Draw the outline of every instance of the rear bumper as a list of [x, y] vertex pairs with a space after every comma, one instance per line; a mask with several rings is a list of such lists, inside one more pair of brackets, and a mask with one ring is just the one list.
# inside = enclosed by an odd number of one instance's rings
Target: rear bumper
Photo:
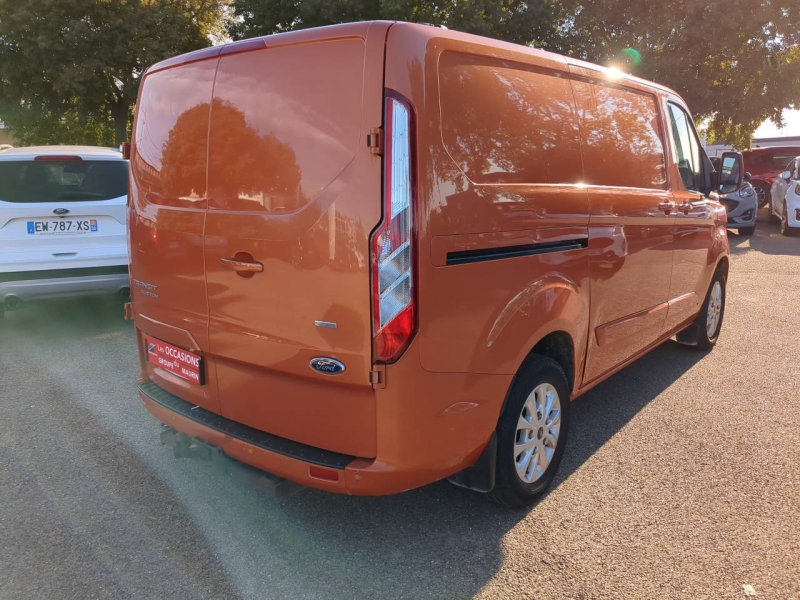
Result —
[[[138, 385], [140, 398], [148, 412], [168, 427], [218, 448], [228, 457], [280, 478], [309, 487], [336, 493], [371, 496], [394, 494], [426, 485], [451, 476], [474, 464], [490, 442], [511, 377], [453, 374], [435, 375], [419, 371], [416, 378], [397, 378], [392, 393], [379, 399], [378, 454], [376, 458], [355, 457], [299, 443], [254, 429], [186, 402], [147, 379]], [[438, 395], [420, 394], [412, 389], [405, 389], [408, 380], [420, 381], [432, 377], [443, 380]], [[311, 475], [314, 466], [338, 473], [335, 481]], [[482, 404], [457, 402], [466, 395], [470, 399], [495, 398], [496, 402]], [[437, 402], [452, 408], [443, 411]]]
[[[220, 449], [226, 456], [276, 476], [308, 486], [336, 493], [351, 493], [346, 484], [347, 476], [344, 470], [357, 458], [315, 448], [258, 431], [192, 405], [182, 400], [151, 382], [139, 384], [140, 397], [145, 407], [153, 416], [164, 424], [190, 437], [197, 438]], [[308, 473], [311, 466], [321, 466], [338, 472], [339, 476], [337, 482], [313, 477]]]
[[115, 294], [129, 289], [129, 278], [127, 264], [113, 267], [16, 272], [12, 273], [0, 273], [0, 302], [5, 302], [11, 298], [17, 298], [21, 303], [51, 298], [93, 294]]

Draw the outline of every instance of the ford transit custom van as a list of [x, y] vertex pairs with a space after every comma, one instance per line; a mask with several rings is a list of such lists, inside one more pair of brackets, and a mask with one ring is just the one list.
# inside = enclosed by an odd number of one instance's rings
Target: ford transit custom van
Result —
[[202, 50], [153, 65], [143, 78], [133, 130], [129, 213], [133, 317], [141, 366], [138, 388], [144, 407], [166, 426], [161, 437], [180, 455], [224, 460], [272, 478], [339, 493], [377, 495], [401, 492], [445, 478], [513, 507], [530, 504], [552, 482], [567, 441], [571, 401], [670, 337], [706, 351], [714, 346], [722, 328], [729, 251], [724, 210], [716, 197], [741, 185], [741, 155], [728, 153], [717, 173], [703, 151], [686, 105], [673, 91], [608, 69], [534, 49], [419, 24], [364, 22], [279, 34]]

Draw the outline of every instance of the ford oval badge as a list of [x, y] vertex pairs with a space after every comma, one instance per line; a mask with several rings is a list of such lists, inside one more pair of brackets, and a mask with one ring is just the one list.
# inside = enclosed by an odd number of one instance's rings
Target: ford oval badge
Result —
[[53, 213], [57, 215], [64, 215], [69, 213], [70, 212], [68, 209], [64, 208], [57, 208], [53, 210]]
[[317, 372], [328, 375], [339, 375], [345, 371], [345, 365], [341, 362], [332, 358], [322, 357], [312, 358], [310, 362], [310, 367]]

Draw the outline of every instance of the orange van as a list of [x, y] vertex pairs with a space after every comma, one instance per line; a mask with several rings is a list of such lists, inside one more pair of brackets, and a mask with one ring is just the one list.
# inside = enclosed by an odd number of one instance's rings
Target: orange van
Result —
[[132, 139], [129, 213], [132, 307], [142, 371], [137, 385], [144, 407], [165, 425], [162, 438], [178, 455], [220, 459], [270, 478], [340, 493], [371, 495], [396, 493], [446, 478], [514, 507], [527, 505], [550, 485], [565, 448], [571, 401], [671, 336], [705, 350], [715, 345], [723, 319], [729, 251], [724, 212], [716, 192], [741, 184], [741, 155], [730, 153], [717, 174], [700, 145], [687, 107], [673, 91], [611, 70], [529, 48], [424, 25], [386, 22], [365, 22], [286, 33], [214, 47], [164, 61], [148, 69], [141, 86]]

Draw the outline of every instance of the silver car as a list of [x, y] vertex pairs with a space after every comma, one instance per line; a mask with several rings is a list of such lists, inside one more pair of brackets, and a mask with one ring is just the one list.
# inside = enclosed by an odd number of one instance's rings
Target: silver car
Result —
[[[739, 189], [735, 191], [725, 195], [720, 198], [721, 203], [725, 206], [727, 214], [727, 227], [730, 229], [737, 229], [740, 235], [750, 236], [755, 233], [758, 209], [758, 201], [756, 191], [749, 181], [745, 181]], [[749, 179], [747, 173], [744, 178]]]

